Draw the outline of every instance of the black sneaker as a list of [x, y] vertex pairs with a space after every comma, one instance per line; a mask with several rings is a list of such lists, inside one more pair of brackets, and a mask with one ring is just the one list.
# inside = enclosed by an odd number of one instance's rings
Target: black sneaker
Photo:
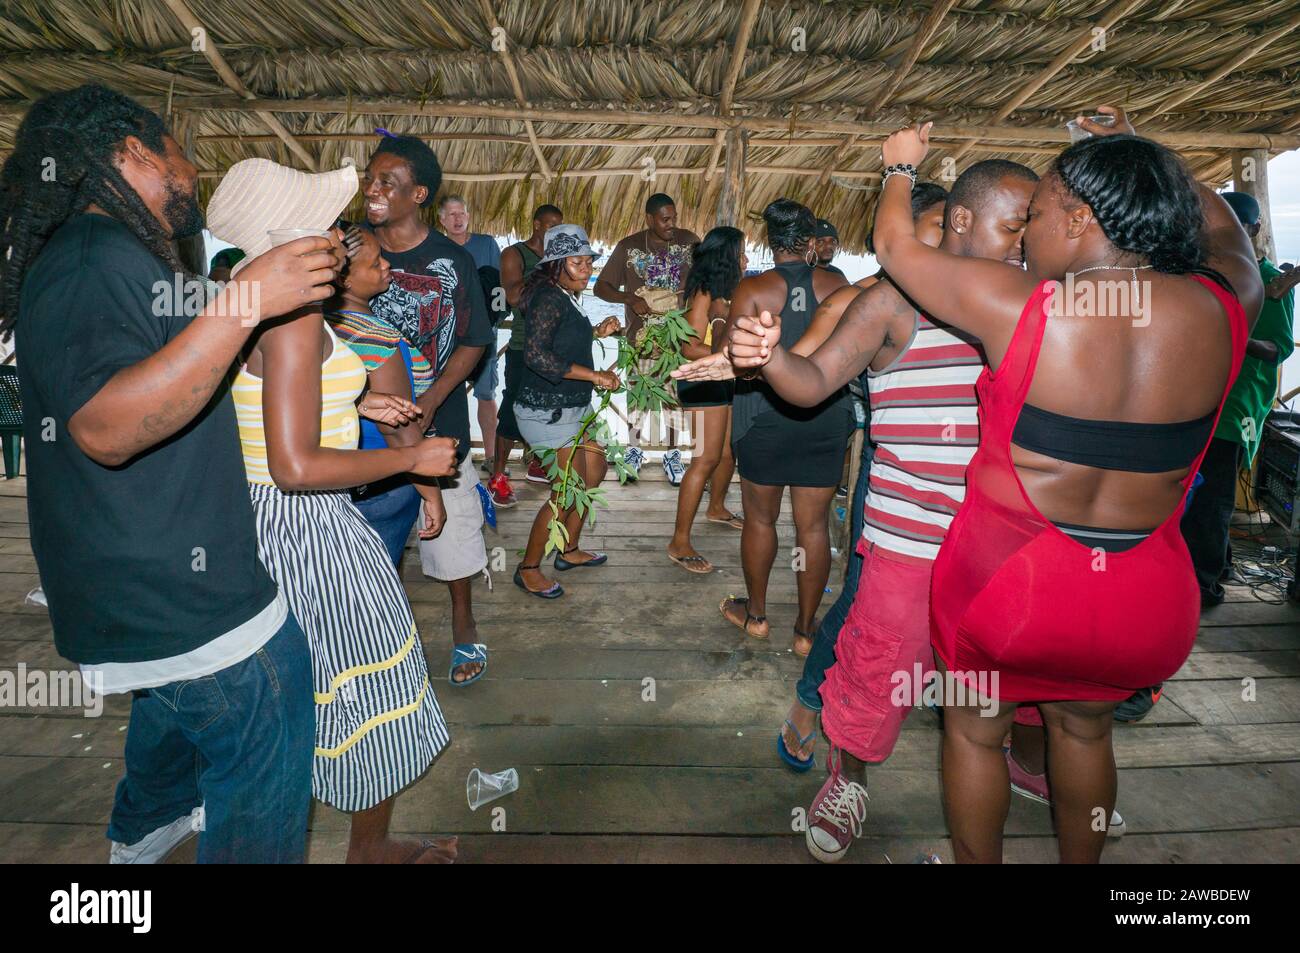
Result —
[[1162, 683], [1153, 687], [1141, 689], [1116, 707], [1113, 717], [1115, 721], [1123, 723], [1132, 723], [1140, 721], [1150, 712], [1161, 695], [1163, 687]]

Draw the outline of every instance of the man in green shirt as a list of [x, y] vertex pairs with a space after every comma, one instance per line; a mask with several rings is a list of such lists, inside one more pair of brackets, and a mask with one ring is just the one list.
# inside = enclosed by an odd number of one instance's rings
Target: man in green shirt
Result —
[[[1224, 602], [1223, 580], [1229, 576], [1231, 563], [1229, 525], [1235, 505], [1236, 483], [1240, 469], [1250, 467], [1259, 445], [1263, 424], [1278, 390], [1278, 368], [1294, 350], [1293, 318], [1295, 285], [1300, 282], [1300, 268], [1285, 273], [1264, 257], [1258, 263], [1266, 289], [1266, 301], [1253, 328], [1239, 375], [1225, 403], [1216, 430], [1199, 470], [1204, 479], [1180, 524], [1190, 552], [1201, 589], [1203, 608]], [[1256, 199], [1244, 193], [1232, 192], [1222, 194], [1253, 239], [1260, 229], [1260, 210]]]

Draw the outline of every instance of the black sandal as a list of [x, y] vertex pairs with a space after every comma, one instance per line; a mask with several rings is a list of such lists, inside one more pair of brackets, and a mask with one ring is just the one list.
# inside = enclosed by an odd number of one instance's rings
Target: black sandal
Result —
[[[756, 616], [751, 614], [748, 609], [749, 597], [740, 597], [728, 596], [719, 605], [719, 609], [723, 616], [728, 621], [740, 628], [749, 636], [758, 639], [768, 639], [768, 634], [759, 635], [751, 631], [749, 627], [751, 622], [756, 623], [765, 623], [767, 619], [766, 615]], [[743, 624], [736, 623], [726, 612], [729, 603], [745, 607], [745, 619]]]
[[580, 567], [594, 567], [602, 565], [609, 559], [606, 553], [593, 553], [590, 560], [583, 562], [572, 562], [563, 558], [564, 554], [571, 553], [579, 550], [576, 544], [568, 549], [561, 552], [557, 552], [554, 561], [554, 568], [559, 571], [565, 571]]
[[521, 564], [516, 568], [513, 578], [514, 583], [528, 594], [547, 600], [558, 598], [564, 594], [564, 590], [557, 582], [553, 582], [549, 588], [539, 591], [531, 590], [522, 579], [521, 570], [540, 570], [540, 564], [526, 565]]

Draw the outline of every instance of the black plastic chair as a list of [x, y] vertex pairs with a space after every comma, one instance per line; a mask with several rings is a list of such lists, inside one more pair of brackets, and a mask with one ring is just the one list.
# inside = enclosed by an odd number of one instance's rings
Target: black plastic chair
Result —
[[23, 420], [17, 368], [11, 366], [0, 366], [0, 443], [3, 449], [5, 479], [11, 479], [19, 476]]

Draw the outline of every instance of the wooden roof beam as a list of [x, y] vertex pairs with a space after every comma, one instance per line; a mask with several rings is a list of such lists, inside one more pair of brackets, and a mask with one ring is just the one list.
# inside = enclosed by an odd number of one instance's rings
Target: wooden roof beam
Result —
[[[886, 87], [871, 109], [871, 114], [878, 114], [886, 107], [939, 28], [944, 18], [958, 0], [937, 0], [931, 8], [914, 36], [903, 57], [895, 67]], [[824, 184], [829, 178], [835, 165], [849, 152], [858, 137], [850, 135], [841, 142], [820, 173], [819, 184]]]
[[[509, 48], [509, 40], [496, 18], [491, 6], [490, 0], [479, 0], [479, 4], [491, 38], [492, 48], [496, 48], [499, 35], [501, 42], [499, 52], [506, 70], [515, 97], [521, 108], [528, 110], [530, 106], [525, 96], [515, 63]], [[532, 119], [525, 119], [523, 124], [531, 147], [538, 163], [539, 169], [544, 179], [549, 181], [554, 175], [541, 149]]]
[[[483, 173], [444, 171], [442, 178], [446, 181], [483, 182], [504, 181], [522, 181], [536, 176], [535, 171], [515, 171]], [[560, 170], [553, 174], [556, 179], [569, 179], [609, 176], [630, 176], [643, 175], [646, 169], [642, 166]], [[809, 176], [821, 174], [818, 169], [802, 166], [761, 165], [747, 167], [747, 173]], [[656, 174], [660, 176], [681, 175], [704, 175], [707, 169], [702, 167], [672, 166], [656, 168]], [[832, 174], [837, 177], [878, 181], [881, 173], [856, 170], [836, 170]], [[225, 173], [217, 170], [203, 170], [198, 173], [201, 179], [221, 178]]]
[[[525, 110], [488, 101], [313, 99], [293, 100], [271, 99], [243, 100], [234, 98], [219, 100], [177, 96], [174, 108], [230, 112], [365, 115], [392, 117], [421, 116], [428, 118], [517, 119], [530, 118], [535, 122], [572, 123], [592, 125], [672, 127], [715, 131], [734, 126], [779, 137], [790, 133], [848, 135], [883, 137], [897, 130], [895, 123], [839, 120], [810, 117], [754, 116], [725, 120], [713, 115], [641, 111], [622, 108], [532, 108]], [[1300, 134], [1276, 131], [1235, 133], [1212, 129], [1144, 131], [1151, 138], [1174, 148], [1267, 149], [1274, 153], [1300, 148]], [[962, 124], [939, 121], [931, 132], [933, 140], [973, 140], [996, 143], [1069, 143], [1069, 136], [1064, 125], [1022, 126], [1005, 123]], [[0, 114], [26, 112], [31, 103], [0, 100]], [[163, 97], [136, 97], [143, 104], [152, 108], [162, 104]]]
[[[255, 100], [257, 95], [247, 88], [239, 77], [228, 65], [205, 28], [183, 0], [163, 0], [189, 35], [202, 38], [201, 51], [226, 86], [245, 100]], [[317, 162], [270, 111], [255, 110], [258, 116], [269, 130], [282, 140], [293, 154], [311, 171], [317, 171]]]
[[1277, 40], [1283, 38], [1300, 26], [1300, 13], [1297, 13], [1278, 28], [1258, 38], [1254, 42], [1193, 87], [1177, 94], [1159, 106], [1145, 118], [1152, 118], [1163, 114], [1180, 105], [1242, 66], [1249, 60]]
[[[1146, 0], [1117, 0], [1104, 10], [1096, 22], [1081, 30], [1074, 40], [1028, 83], [1007, 101], [995, 114], [995, 123], [1006, 119], [1068, 65], [1094, 42], [1099, 28], [1105, 33], [1110, 31], [1119, 21], [1139, 7]], [[971, 151], [973, 140], [958, 149], [951, 157], [955, 163]]]
[[[649, 149], [678, 147], [711, 148], [716, 139], [712, 136], [646, 138], [602, 137], [559, 138], [539, 136], [537, 141], [541, 146], [556, 148], [581, 148], [592, 147]], [[429, 142], [494, 142], [515, 145], [529, 145], [528, 137], [502, 134], [459, 132], [424, 133], [407, 132], [403, 134]], [[749, 148], [822, 148], [839, 145], [841, 137], [821, 137], [797, 139], [750, 137]], [[1058, 147], [1009, 143], [997, 144], [982, 143], [971, 146], [971, 152], [994, 153], [1012, 152], [1033, 155], [1057, 155], [1062, 150]], [[195, 136], [197, 143], [258, 143], [279, 142], [279, 138], [273, 135], [228, 133]], [[293, 133], [300, 142], [369, 142], [375, 139], [374, 133]], [[884, 141], [880, 138], [855, 138], [852, 149], [879, 148]], [[1220, 155], [1216, 150], [1183, 150], [1185, 156]]]

